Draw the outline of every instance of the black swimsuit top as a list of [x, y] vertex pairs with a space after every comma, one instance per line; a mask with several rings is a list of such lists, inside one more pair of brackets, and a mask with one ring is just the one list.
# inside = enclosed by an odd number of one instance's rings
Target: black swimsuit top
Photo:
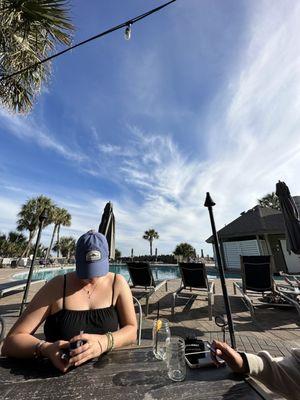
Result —
[[64, 274], [63, 303], [63, 308], [57, 312], [48, 316], [45, 321], [44, 330], [46, 341], [50, 342], [54, 342], [58, 340], [64, 340], [68, 341], [75, 336], [79, 335], [81, 331], [92, 334], [104, 334], [108, 332], [113, 332], [118, 330], [119, 326], [118, 314], [116, 308], [113, 304], [114, 294], [114, 288], [116, 275], [115, 273], [112, 289], [112, 301], [111, 306], [97, 309], [81, 310], [71, 310], [65, 309], [66, 276]]

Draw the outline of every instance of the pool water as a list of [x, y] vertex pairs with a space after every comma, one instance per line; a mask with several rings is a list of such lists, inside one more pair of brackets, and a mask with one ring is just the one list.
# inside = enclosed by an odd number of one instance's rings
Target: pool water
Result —
[[[156, 265], [151, 265], [153, 276], [155, 280], [168, 280], [177, 279], [181, 277], [178, 265], [173, 264], [158, 264]], [[32, 280], [42, 280], [49, 281], [54, 277], [58, 275], [62, 275], [66, 273], [71, 272], [75, 270], [75, 266], [68, 267], [44, 268], [34, 269]], [[110, 264], [109, 272], [117, 273], [123, 275], [126, 280], [129, 281], [129, 275], [127, 267], [125, 264]], [[208, 279], [214, 279], [219, 277], [218, 271], [211, 267], [209, 267], [207, 271], [208, 273]], [[28, 271], [23, 273], [18, 273], [13, 276], [12, 280], [22, 280], [27, 279]], [[241, 279], [240, 273], [226, 272], [225, 275], [226, 278], [237, 279]], [[284, 277], [278, 276], [274, 276], [274, 279], [277, 280], [282, 281]]]
[[[152, 270], [154, 279], [159, 280], [168, 280], [180, 278], [180, 273], [177, 265], [156, 265], [152, 266]], [[66, 273], [71, 272], [75, 270], [75, 266], [73, 267], [47, 268], [44, 268], [36, 270], [33, 273], [32, 280], [44, 280], [48, 281], [54, 277], [58, 275], [62, 275]], [[129, 275], [128, 270], [126, 265], [114, 264], [110, 264], [109, 272], [117, 273], [123, 275], [126, 280], [129, 280]], [[19, 273], [14, 275], [12, 279], [17, 280], [27, 279], [28, 272], [23, 273]]]
[[[154, 279], [159, 280], [168, 280], [177, 279], [181, 277], [178, 265], [159, 264], [157, 265], [153, 265], [151, 266]], [[58, 275], [62, 275], [66, 273], [71, 272], [75, 270], [75, 266], [69, 267], [47, 268], [42, 268], [36, 269], [33, 273], [32, 280], [42, 280], [49, 281], [54, 277]], [[110, 264], [110, 272], [121, 274], [128, 282], [129, 276], [127, 266], [123, 264]], [[13, 276], [13, 280], [20, 280], [27, 279], [28, 272], [23, 273], [18, 273]], [[208, 272], [208, 279], [212, 279], [216, 278], [216, 274]]]

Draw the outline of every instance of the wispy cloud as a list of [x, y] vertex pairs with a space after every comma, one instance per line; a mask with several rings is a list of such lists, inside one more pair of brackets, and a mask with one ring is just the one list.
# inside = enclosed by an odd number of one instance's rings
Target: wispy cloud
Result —
[[69, 160], [77, 161], [81, 162], [87, 157], [83, 154], [81, 154], [77, 151], [74, 151], [70, 148], [68, 146], [64, 145], [48, 133], [45, 132], [46, 129], [37, 124], [33, 118], [17, 116], [0, 109], [0, 116], [2, 123], [2, 127], [6, 132], [8, 134], [12, 134], [22, 140], [29, 140], [36, 143], [38, 146], [52, 150]]
[[[73, 223], [70, 231], [75, 237], [91, 227], [97, 228], [102, 210], [107, 200], [113, 200], [117, 224], [117, 245], [127, 255], [133, 247], [136, 253], [148, 252], [148, 243], [141, 238], [144, 230], [153, 227], [159, 232], [160, 238], [156, 243], [159, 252], [171, 252], [179, 241], [188, 241], [198, 249], [204, 248], [206, 253], [210, 247], [203, 242], [211, 234], [207, 211], [203, 206], [206, 191], [210, 191], [217, 204], [215, 208], [216, 221], [219, 228], [238, 216], [241, 212], [255, 205], [258, 198], [274, 190], [278, 179], [285, 180], [294, 195], [300, 194], [299, 172], [300, 168], [300, 41], [300, 5], [296, 2], [292, 3], [263, 1], [250, 4], [245, 28], [243, 45], [235, 50], [235, 61], [228, 70], [214, 97], [205, 98], [207, 115], [203, 122], [201, 93], [182, 108], [175, 102], [168, 106], [168, 99], [177, 93], [170, 91], [171, 84], [165, 85], [165, 71], [159, 54], [155, 53], [155, 46], [151, 47], [138, 65], [134, 65], [134, 86], [132, 80], [133, 62], [125, 58], [121, 73], [128, 78], [124, 82], [126, 96], [134, 100], [124, 104], [128, 114], [122, 127], [126, 140], [118, 142], [116, 137], [104, 141], [99, 129], [92, 128], [93, 152], [88, 153], [74, 152], [70, 144], [64, 145], [46, 130], [39, 130], [32, 120], [25, 120], [5, 115], [1, 116], [10, 132], [24, 140], [34, 140], [37, 144], [57, 153], [71, 162], [75, 162], [96, 178], [92, 185], [100, 189], [81, 193], [72, 189], [71, 199], [68, 186], [58, 194], [53, 191], [53, 195], [58, 204], [69, 209], [73, 216]], [[175, 122], [179, 121], [195, 128], [191, 131], [187, 130], [185, 138], [165, 127], [165, 121], [174, 117]], [[103, 177], [117, 186], [104, 193], [100, 184]], [[196, 66], [203, 63], [203, 52], [196, 53], [193, 57]], [[197, 85], [197, 70], [195, 74], [185, 78]], [[195, 144], [189, 148], [185, 146], [186, 139]], [[6, 182], [6, 186], [19, 187], [13, 182]], [[204, 45], [203, 51], [214, 51]], [[13, 218], [13, 213], [8, 214], [8, 220]], [[172, 81], [173, 86], [177, 88], [177, 81]], [[2, 206], [7, 210], [8, 202]]]

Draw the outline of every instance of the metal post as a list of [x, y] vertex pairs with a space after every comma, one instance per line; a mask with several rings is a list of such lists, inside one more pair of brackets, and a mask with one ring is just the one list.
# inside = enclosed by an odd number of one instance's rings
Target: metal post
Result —
[[46, 209], [45, 208], [39, 218], [39, 229], [34, 251], [33, 257], [31, 261], [31, 264], [27, 279], [26, 287], [24, 293], [23, 299], [21, 304], [19, 316], [23, 313], [27, 300], [30, 285], [33, 273], [34, 265], [40, 240], [41, 234], [45, 220], [48, 218], [48, 214]]
[[228, 296], [226, 284], [225, 279], [224, 270], [220, 254], [220, 250], [218, 237], [215, 225], [214, 217], [212, 208], [215, 204], [211, 198], [209, 192], [207, 192], [205, 201], [204, 206], [208, 208], [209, 212], [210, 219], [214, 240], [216, 256], [218, 265], [221, 283], [224, 301], [227, 316], [229, 332], [231, 341], [231, 345], [235, 350], [236, 346], [232, 317], [230, 304]]

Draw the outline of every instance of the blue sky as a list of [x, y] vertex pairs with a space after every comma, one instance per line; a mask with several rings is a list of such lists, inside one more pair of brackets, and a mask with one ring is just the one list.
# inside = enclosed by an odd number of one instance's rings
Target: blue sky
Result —
[[[174, 4], [134, 25], [130, 42], [125, 40], [121, 30], [91, 43], [55, 60], [52, 65], [53, 76], [37, 100], [33, 112], [27, 116], [13, 116], [0, 107], [0, 186], [0, 231], [5, 232], [15, 227], [16, 216], [21, 204], [31, 197], [41, 194], [49, 196], [61, 207], [67, 208], [72, 214], [72, 226], [62, 232], [77, 237], [90, 228], [97, 228], [104, 205], [109, 199], [114, 204], [117, 226], [117, 246], [126, 256], [132, 247], [137, 255], [149, 252], [147, 242], [140, 237], [147, 228], [155, 228], [161, 236], [155, 244], [159, 253], [171, 253], [179, 242], [186, 241], [207, 253], [213, 253], [205, 241], [211, 232], [207, 210], [203, 207], [206, 191], [210, 192], [216, 203], [215, 214], [218, 229], [232, 221], [243, 211], [255, 206], [258, 198], [274, 190], [278, 179], [286, 181], [294, 195], [300, 194], [299, 170], [300, 166], [300, 49], [299, 34], [300, 4], [296, 1], [220, 1], [178, 0]], [[71, 0], [71, 14], [76, 28], [75, 43], [159, 5], [161, 1], [148, 2], [112, 0], [108, 2]], [[42, 240], [47, 245], [51, 230], [46, 228]]]

